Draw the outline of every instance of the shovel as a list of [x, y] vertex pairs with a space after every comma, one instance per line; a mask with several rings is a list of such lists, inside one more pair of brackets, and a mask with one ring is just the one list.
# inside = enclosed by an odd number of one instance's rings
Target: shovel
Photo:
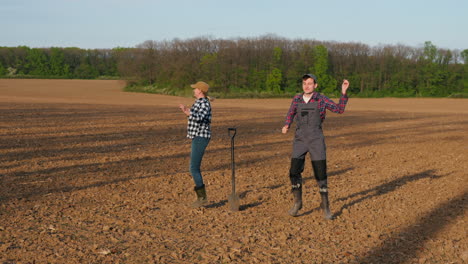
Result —
[[232, 184], [232, 193], [228, 196], [228, 200], [230, 207], [231, 211], [239, 211], [239, 198], [235, 191], [235, 173], [234, 152], [234, 138], [236, 134], [236, 128], [228, 128], [228, 135], [230, 136], [231, 140], [231, 160], [232, 176], [231, 180]]

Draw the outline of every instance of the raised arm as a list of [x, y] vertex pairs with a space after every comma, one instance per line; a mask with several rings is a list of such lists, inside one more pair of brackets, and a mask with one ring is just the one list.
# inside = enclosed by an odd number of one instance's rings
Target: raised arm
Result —
[[345, 110], [345, 108], [348, 100], [347, 91], [348, 87], [349, 89], [349, 81], [345, 79], [342, 84], [342, 91], [338, 104], [334, 102], [330, 99], [326, 97], [324, 98], [325, 104], [326, 109], [327, 109], [332, 112], [342, 114]]

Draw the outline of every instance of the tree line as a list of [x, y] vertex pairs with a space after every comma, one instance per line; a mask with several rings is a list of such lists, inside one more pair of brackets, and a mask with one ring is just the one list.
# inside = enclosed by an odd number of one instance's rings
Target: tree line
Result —
[[76, 48], [60, 48], [56, 47], [48, 48], [30, 48], [26, 46], [21, 46], [17, 47], [0, 47], [0, 76], [4, 78], [6, 77], [15, 78], [63, 78], [94, 79], [105, 76], [108, 77], [118, 77], [117, 65], [117, 61], [113, 51], [104, 49], [87, 50]]
[[267, 35], [258, 38], [216, 39], [202, 37], [184, 40], [176, 39], [169, 41], [146, 41], [132, 48], [97, 49], [55, 48], [0, 47], [0, 76], [12, 78], [83, 78], [87, 79], [106, 78], [119, 78], [128, 80], [128, 90], [161, 93], [177, 95], [189, 95], [191, 91], [189, 84], [202, 79], [211, 85], [211, 93], [220, 97], [265, 97], [288, 96], [301, 91], [301, 75], [310, 72], [319, 77], [319, 91], [330, 96], [338, 96], [342, 79], [346, 78], [351, 82], [350, 93], [357, 96], [368, 97], [392, 96], [399, 97], [428, 96], [440, 97], [453, 96], [466, 97], [468, 93], [467, 86], [468, 49], [461, 51], [438, 48], [430, 41], [425, 42], [424, 47], [413, 47], [402, 45], [381, 45], [372, 47], [361, 43], [326, 42], [306, 39], [291, 40], [271, 35]]

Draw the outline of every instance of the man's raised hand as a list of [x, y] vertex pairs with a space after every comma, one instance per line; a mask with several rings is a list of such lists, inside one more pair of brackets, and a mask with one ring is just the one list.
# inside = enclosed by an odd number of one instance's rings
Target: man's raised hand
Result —
[[346, 92], [349, 87], [349, 81], [346, 79], [344, 79], [342, 85], [342, 94], [346, 94]]

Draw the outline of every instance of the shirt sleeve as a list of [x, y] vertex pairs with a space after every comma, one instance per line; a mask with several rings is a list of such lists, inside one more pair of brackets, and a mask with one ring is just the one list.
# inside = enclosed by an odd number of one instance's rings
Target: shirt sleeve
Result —
[[190, 110], [189, 120], [201, 123], [201, 122], [207, 118], [210, 112], [210, 108], [208, 104], [209, 103], [201, 102], [196, 102]]
[[342, 113], [345, 111], [346, 103], [347, 105], [348, 98], [347, 94], [342, 94], [339, 100], [339, 102], [338, 104], [334, 102], [334, 101], [325, 96], [323, 96], [323, 100], [325, 103], [325, 108], [331, 111], [332, 112], [341, 114]]
[[292, 101], [290, 107], [286, 116], [285, 125], [286, 126], [290, 127], [292, 123], [297, 112], [297, 96], [295, 96]]

